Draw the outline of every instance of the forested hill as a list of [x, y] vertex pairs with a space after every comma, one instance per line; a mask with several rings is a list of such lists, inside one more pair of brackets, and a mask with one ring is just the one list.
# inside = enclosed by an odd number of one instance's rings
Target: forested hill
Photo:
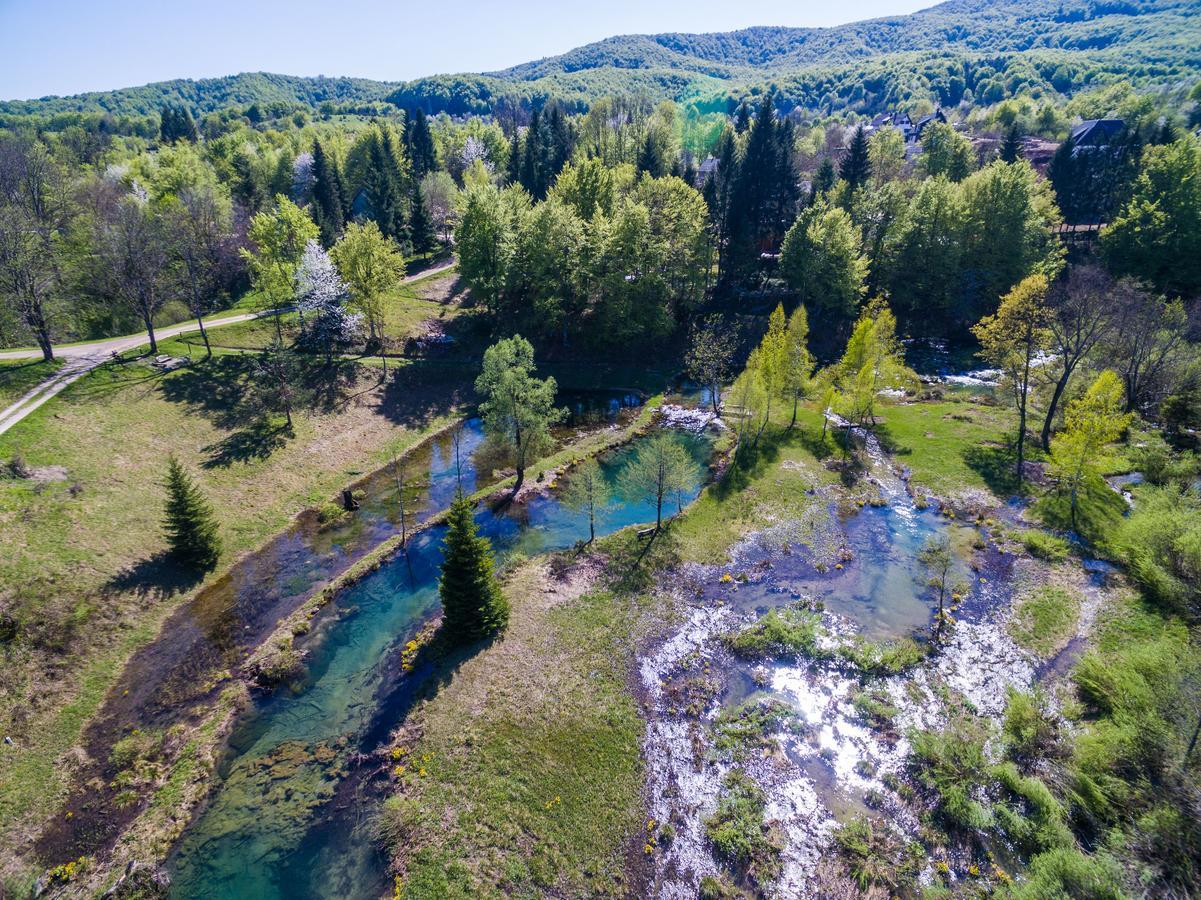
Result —
[[955, 104], [965, 97], [990, 103], [1032, 88], [1067, 94], [1120, 77], [1141, 84], [1172, 85], [1201, 72], [1201, 4], [1195, 0], [952, 0], [916, 13], [827, 28], [760, 27], [725, 33], [618, 36], [498, 72], [433, 76], [401, 84], [351, 78], [311, 78], [255, 73], [201, 80], [178, 80], [106, 92], [0, 103], [0, 114], [89, 112], [131, 116], [154, 115], [167, 102], [182, 103], [196, 113], [260, 104], [292, 104], [316, 108], [327, 102], [343, 107], [388, 101], [396, 105], [457, 114], [487, 112], [503, 101], [530, 103], [554, 96], [580, 109], [603, 95], [622, 93], [717, 104], [769, 82], [779, 88], [781, 101], [818, 112], [845, 106], [865, 112], [918, 99]]
[[17, 114], [56, 114], [69, 112], [108, 113], [118, 116], [157, 116], [164, 104], [171, 103], [183, 104], [195, 115], [231, 108], [280, 103], [317, 107], [327, 101], [335, 103], [366, 103], [382, 100], [400, 84], [365, 79], [338, 77], [304, 77], [265, 73], [243, 73], [211, 79], [178, 79], [104, 92], [92, 92], [71, 96], [0, 102], [0, 113]]
[[908, 15], [869, 20], [831, 28], [760, 27], [715, 34], [674, 33], [615, 37], [581, 47], [562, 55], [520, 65], [493, 74], [502, 79], [531, 80], [548, 76], [601, 68], [676, 69], [728, 79], [751, 69], [781, 72], [813, 66], [835, 64], [891, 53], [934, 50], [969, 54], [1061, 50], [1095, 53], [1112, 49], [1124, 57], [1148, 63], [1201, 63], [1201, 5], [1191, 0], [950, 0], [933, 7]]

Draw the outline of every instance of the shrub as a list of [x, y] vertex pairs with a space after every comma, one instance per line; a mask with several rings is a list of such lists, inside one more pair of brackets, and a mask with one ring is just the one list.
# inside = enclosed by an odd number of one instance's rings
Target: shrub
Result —
[[750, 875], [760, 882], [773, 879], [779, 873], [781, 846], [763, 819], [767, 800], [762, 790], [744, 771], [735, 769], [727, 775], [724, 782], [724, 791], [714, 812], [705, 822], [706, 833], [718, 857]]
[[883, 822], [874, 821], [866, 816], [859, 816], [836, 831], [835, 840], [840, 851], [846, 859], [852, 876], [864, 892], [875, 886], [886, 887], [891, 893], [914, 884], [926, 854], [920, 845], [902, 843], [896, 834]]
[[1037, 529], [1030, 529], [1022, 532], [1020, 536], [1025, 549], [1034, 557], [1051, 562], [1059, 562], [1065, 560], [1071, 552], [1071, 544], [1062, 537]]
[[880, 642], [875, 642], [857, 637], [839, 647], [838, 652], [841, 657], [868, 677], [884, 677], [897, 674], [921, 662], [928, 654], [928, 646], [909, 638], [904, 638]]
[[1119, 868], [1109, 857], [1098, 855], [1088, 856], [1074, 848], [1059, 848], [1037, 855], [1030, 863], [1027, 880], [1009, 889], [1006, 894], [1016, 900], [1045, 900], [1049, 898], [1070, 897], [1074, 900], [1120, 900], [1124, 897]]
[[731, 652], [746, 658], [800, 654], [820, 658], [827, 654], [819, 648], [818, 639], [821, 632], [820, 616], [797, 605], [780, 610], [772, 610], [755, 622], [734, 635], [726, 636], [726, 643]]
[[922, 730], [911, 734], [912, 755], [910, 762], [916, 780], [935, 794], [939, 811], [954, 828], [975, 829], [986, 828], [993, 822], [988, 808], [973, 796], [986, 776], [988, 768], [984, 748], [988, 735], [986, 723], [972, 716], [961, 714], [952, 718], [942, 731]]
[[733, 709], [722, 710], [715, 723], [715, 747], [737, 759], [743, 758], [751, 751], [770, 746], [769, 736], [774, 732], [793, 725], [798, 718], [797, 713], [783, 702], [773, 699], [762, 701], [748, 701]]
[[1060, 735], [1057, 721], [1049, 706], [1046, 695], [1038, 687], [1031, 693], [1023, 693], [1011, 687], [1007, 689], [1007, 703], [1002, 727], [1008, 758], [1024, 765], [1029, 766], [1040, 760], [1057, 755], [1060, 743]]

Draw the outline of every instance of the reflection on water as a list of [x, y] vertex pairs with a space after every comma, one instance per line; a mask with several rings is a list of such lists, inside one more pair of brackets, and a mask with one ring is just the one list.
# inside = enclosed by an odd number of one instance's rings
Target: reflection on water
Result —
[[[346, 778], [356, 753], [370, 750], [404, 717], [409, 679], [398, 687], [390, 682], [392, 649], [410, 636], [437, 607], [437, 579], [444, 529], [438, 526], [415, 535], [406, 551], [340, 595], [335, 602], [338, 615], [326, 618], [303, 683], [264, 700], [244, 718], [233, 738], [209, 806], [185, 836], [172, 859], [173, 896], [223, 898], [371, 897], [386, 889], [386, 871], [370, 839], [370, 825], [363, 819], [373, 804], [356, 796], [357, 781]], [[501, 556], [532, 555], [566, 547], [588, 537], [585, 514], [567, 510], [552, 496], [539, 496], [498, 513], [484, 507], [475, 514], [482, 533], [490, 536]], [[651, 501], [618, 502], [597, 518], [598, 535], [656, 518]], [[637, 441], [602, 460], [602, 471], [612, 484], [636, 447]], [[707, 436], [678, 435], [704, 471], [712, 443]], [[682, 497], [688, 503], [701, 489], [701, 475]]]

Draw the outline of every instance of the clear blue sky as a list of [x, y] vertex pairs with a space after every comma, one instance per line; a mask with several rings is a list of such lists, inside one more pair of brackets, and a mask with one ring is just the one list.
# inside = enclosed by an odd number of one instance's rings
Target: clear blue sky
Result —
[[615, 34], [673, 31], [721, 31], [756, 25], [823, 26], [913, 11], [932, 5], [936, 0], [641, 0], [400, 0], [141, 0], [0, 0], [0, 99], [21, 99], [132, 86], [174, 78], [203, 78], [249, 71], [266, 71], [297, 75], [346, 75], [388, 80], [404, 80], [437, 73], [493, 70], [564, 51]]

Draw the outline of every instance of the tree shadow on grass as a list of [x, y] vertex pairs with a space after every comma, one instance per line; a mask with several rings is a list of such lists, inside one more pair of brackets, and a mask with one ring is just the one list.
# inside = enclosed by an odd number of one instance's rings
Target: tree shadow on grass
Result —
[[962, 455], [967, 465], [981, 477], [992, 492], [999, 497], [1007, 497], [1018, 493], [1018, 484], [1016, 474], [1016, 444], [1012, 439], [1002, 444], [994, 443], [974, 445], [965, 449]]
[[161, 551], [121, 571], [108, 580], [102, 588], [104, 592], [128, 593], [151, 600], [162, 600], [189, 590], [201, 582], [207, 573], [180, 565], [167, 551]]
[[424, 427], [433, 419], [458, 407], [471, 396], [472, 370], [458, 360], [414, 360], [403, 366], [390, 368], [375, 409], [394, 424], [410, 428]]
[[202, 465], [205, 469], [227, 468], [236, 463], [245, 463], [269, 458], [275, 451], [282, 448], [294, 433], [286, 424], [277, 424], [268, 419], [262, 419], [202, 449], [209, 456]]

